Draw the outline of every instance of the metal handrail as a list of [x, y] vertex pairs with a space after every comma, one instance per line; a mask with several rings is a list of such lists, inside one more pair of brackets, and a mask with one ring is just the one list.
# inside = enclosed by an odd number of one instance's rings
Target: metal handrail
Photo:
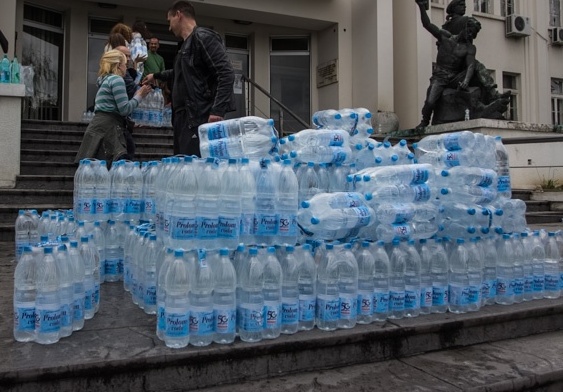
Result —
[[[311, 125], [306, 122], [285, 105], [278, 100], [274, 97], [266, 90], [251, 79], [244, 75], [242, 75], [242, 82], [246, 81], [250, 84], [255, 88], [264, 94], [272, 101], [278, 105], [282, 110], [286, 112], [298, 122], [305, 128], [311, 128]], [[282, 131], [283, 133], [283, 128]]]

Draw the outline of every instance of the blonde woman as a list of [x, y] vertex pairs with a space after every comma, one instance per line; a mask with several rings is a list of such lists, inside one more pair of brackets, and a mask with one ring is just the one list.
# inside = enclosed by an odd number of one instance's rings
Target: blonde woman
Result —
[[127, 68], [126, 56], [118, 50], [110, 50], [102, 55], [97, 80], [98, 90], [95, 100], [95, 116], [89, 124], [75, 160], [77, 164], [82, 158], [93, 158], [106, 160], [108, 167], [114, 160], [134, 158], [127, 155], [126, 141], [124, 134], [126, 130], [126, 117], [138, 106], [140, 101], [148, 94], [151, 89], [149, 85], [140, 87], [135, 93], [132, 99], [128, 100], [125, 84], [123, 77]]

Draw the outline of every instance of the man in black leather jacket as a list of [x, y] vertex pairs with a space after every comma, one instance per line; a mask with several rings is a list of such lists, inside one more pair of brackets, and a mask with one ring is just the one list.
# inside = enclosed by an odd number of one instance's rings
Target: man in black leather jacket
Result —
[[183, 39], [183, 43], [176, 57], [173, 69], [147, 75], [142, 83], [153, 83], [155, 79], [166, 81], [173, 81], [171, 98], [173, 111], [172, 123], [174, 130], [174, 153], [200, 156], [199, 141], [197, 129], [203, 123], [214, 122], [223, 120], [226, 113], [235, 109], [233, 89], [234, 73], [220, 36], [212, 30], [197, 26], [195, 19], [195, 10], [189, 1], [176, 1], [168, 11], [167, 18], [170, 25], [169, 29], [178, 37]]

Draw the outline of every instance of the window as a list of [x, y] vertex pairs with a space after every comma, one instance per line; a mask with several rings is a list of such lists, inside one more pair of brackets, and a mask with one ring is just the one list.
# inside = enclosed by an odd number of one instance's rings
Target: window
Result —
[[518, 121], [518, 93], [519, 75], [515, 74], [507, 73], [503, 73], [503, 92], [510, 92], [510, 100], [507, 111], [504, 114], [506, 120], [513, 121]]
[[550, 26], [555, 27], [561, 27], [561, 7], [560, 0], [551, 0], [549, 1], [550, 13]]
[[514, 0], [501, 0], [501, 15], [505, 17], [511, 15], [515, 13], [515, 7]]
[[552, 106], [552, 121], [553, 125], [563, 125], [563, 79], [558, 79], [552, 78], [551, 81]]
[[493, 14], [493, 1], [491, 0], [474, 0], [474, 11], [478, 12], [485, 13]]

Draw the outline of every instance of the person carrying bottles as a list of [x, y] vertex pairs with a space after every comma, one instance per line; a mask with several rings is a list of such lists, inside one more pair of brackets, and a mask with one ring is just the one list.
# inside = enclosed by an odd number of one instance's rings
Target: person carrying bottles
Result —
[[144, 84], [154, 84], [155, 80], [173, 81], [171, 102], [173, 110], [172, 121], [174, 132], [174, 154], [183, 154], [201, 156], [198, 135], [198, 126], [204, 123], [222, 121], [227, 112], [235, 110], [235, 104], [233, 86], [235, 75], [221, 38], [215, 31], [206, 28], [197, 26], [194, 8], [190, 1], [177, 1], [169, 8], [167, 16], [170, 30], [178, 37], [184, 39], [175, 61], [174, 68], [157, 73], [147, 75], [143, 81]]
[[127, 68], [127, 60], [125, 55], [117, 50], [109, 50], [103, 54], [100, 60], [100, 65], [97, 82], [98, 88], [95, 101], [95, 115], [87, 128], [75, 159], [75, 164], [85, 158], [94, 158], [106, 161], [109, 167], [113, 161], [121, 159], [131, 159], [127, 153], [127, 147], [124, 132], [126, 125], [125, 117], [132, 113], [139, 103], [151, 90], [150, 86], [142, 86], [135, 93], [132, 99], [128, 99], [125, 84], [123, 77]]

